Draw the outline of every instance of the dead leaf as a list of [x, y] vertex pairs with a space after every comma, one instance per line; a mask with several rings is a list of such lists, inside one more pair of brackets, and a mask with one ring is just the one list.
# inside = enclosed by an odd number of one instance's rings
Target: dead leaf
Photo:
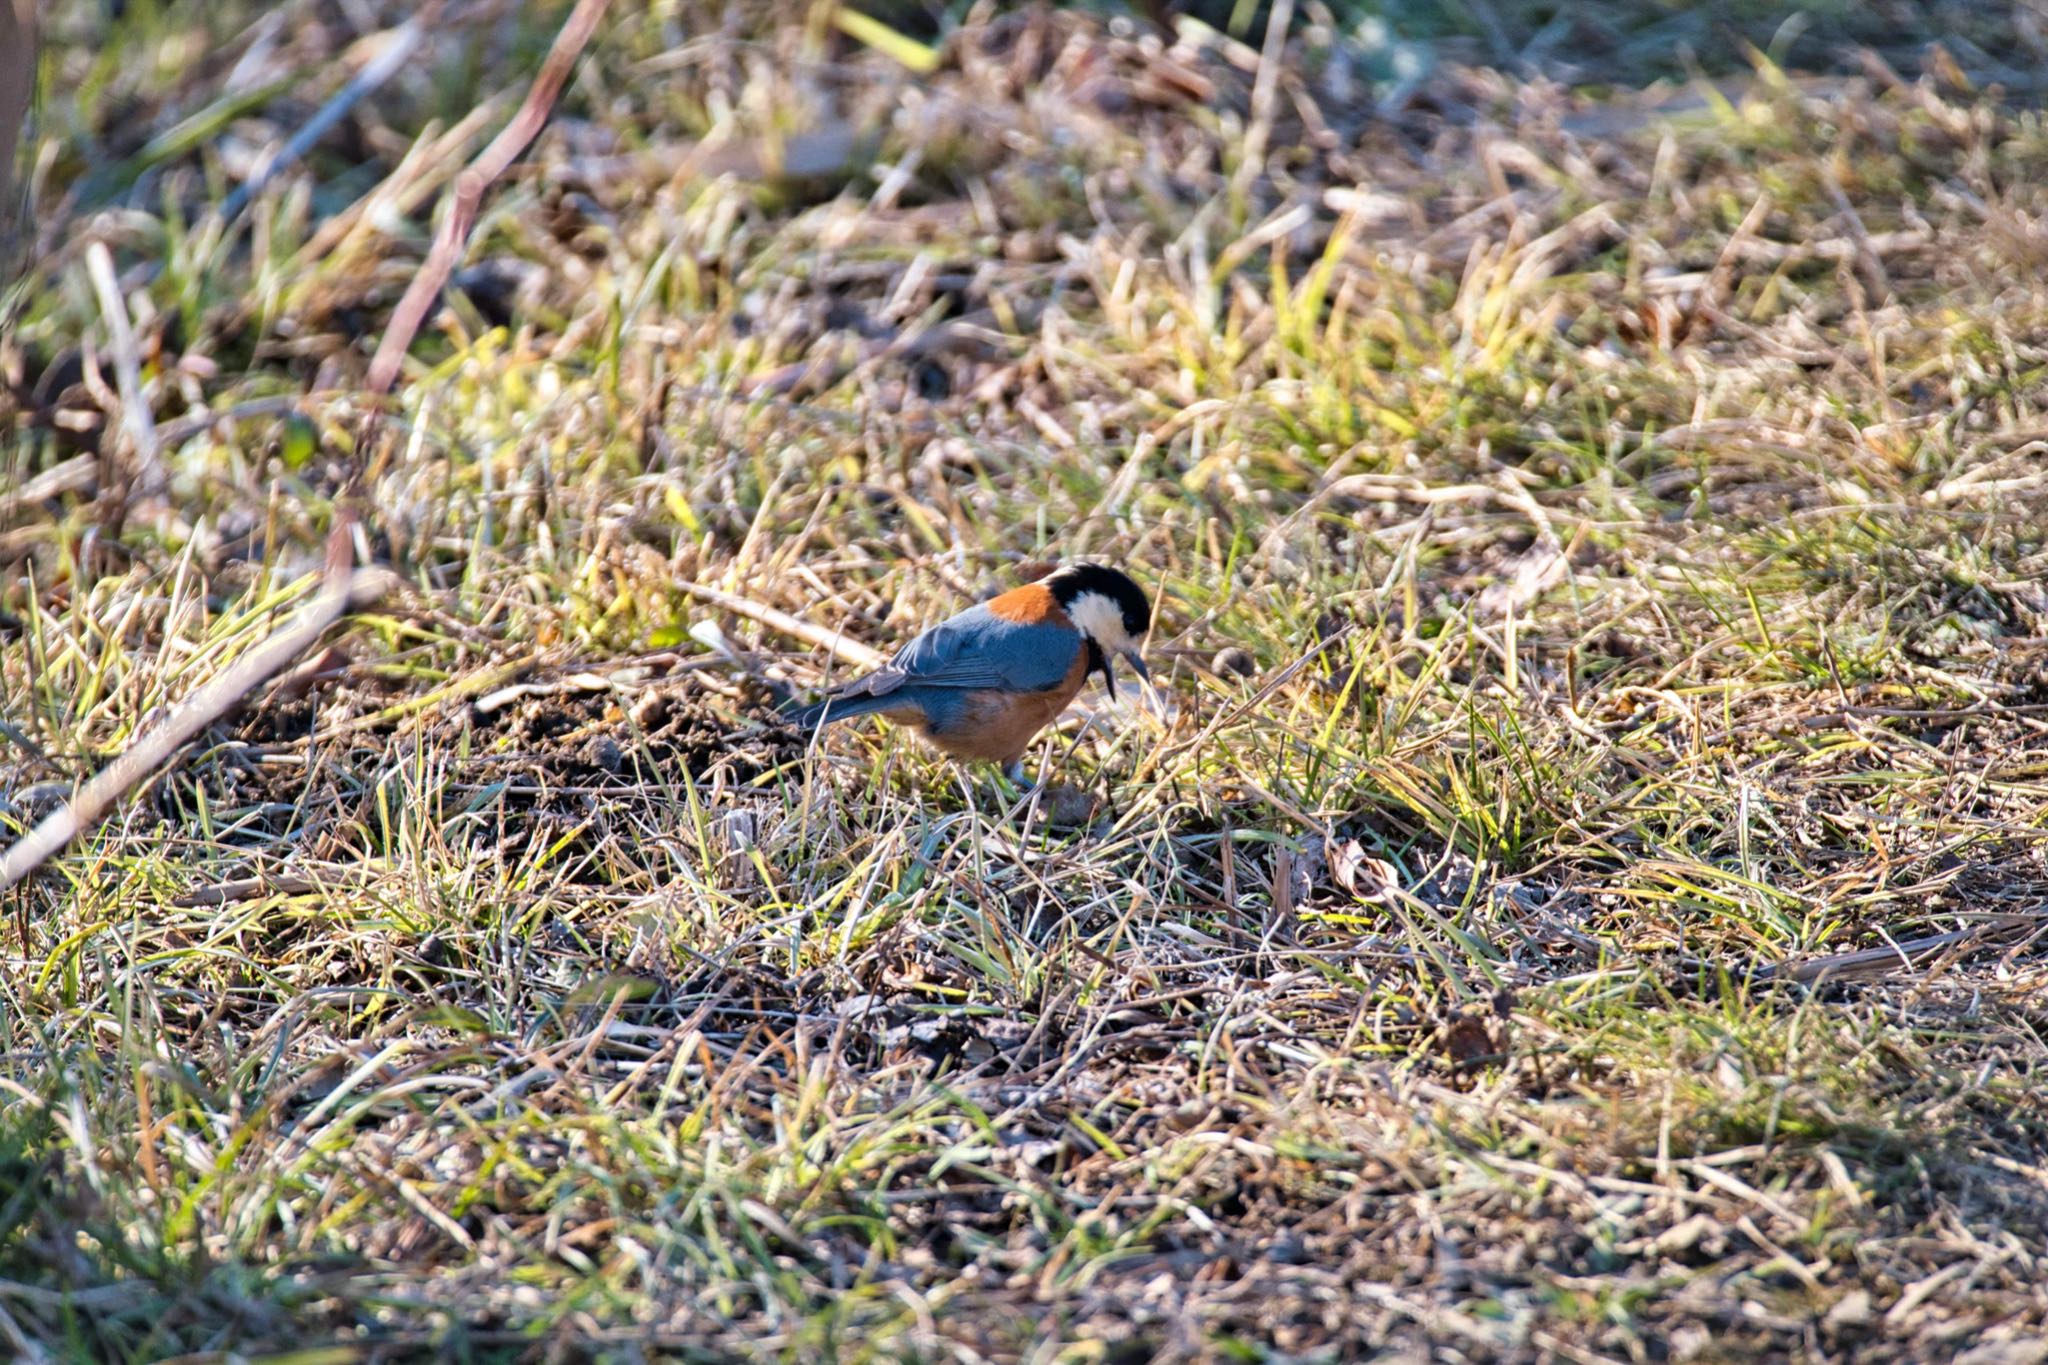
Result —
[[1444, 1054], [1453, 1065], [1460, 1068], [1472, 1067], [1486, 1060], [1497, 1058], [1505, 1051], [1505, 1029], [1496, 1030], [1492, 1022], [1483, 1016], [1459, 1011], [1443, 1027], [1441, 1043]]
[[1483, 620], [1499, 619], [1512, 612], [1519, 615], [1544, 594], [1564, 580], [1568, 569], [1566, 556], [1554, 540], [1546, 538], [1516, 558], [1510, 577], [1486, 587], [1479, 595], [1474, 606], [1474, 615]]
[[1357, 839], [1330, 842], [1325, 851], [1329, 868], [1338, 885], [1361, 900], [1371, 903], [1384, 903], [1399, 886], [1399, 872], [1391, 863], [1367, 854]]

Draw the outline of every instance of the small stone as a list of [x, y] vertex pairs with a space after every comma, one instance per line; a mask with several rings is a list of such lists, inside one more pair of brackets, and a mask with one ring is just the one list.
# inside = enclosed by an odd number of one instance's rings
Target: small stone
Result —
[[1237, 646], [1231, 646], [1217, 651], [1212, 660], [1212, 668], [1218, 675], [1248, 678], [1256, 676], [1259, 671], [1257, 661], [1249, 651]]
[[1094, 815], [1095, 799], [1089, 791], [1064, 783], [1053, 783], [1048, 785], [1043, 795], [1043, 808], [1047, 819], [1054, 827], [1069, 828], [1084, 824]]
[[1719, 1239], [1722, 1231], [1719, 1222], [1709, 1215], [1702, 1213], [1692, 1216], [1669, 1228], [1657, 1236], [1651, 1244], [1654, 1252], [1666, 1256], [1675, 1256], [1690, 1252], [1710, 1238]]
[[1838, 1330], [1867, 1324], [1874, 1317], [1871, 1295], [1865, 1290], [1859, 1288], [1850, 1290], [1829, 1309], [1823, 1320], [1826, 1326]]

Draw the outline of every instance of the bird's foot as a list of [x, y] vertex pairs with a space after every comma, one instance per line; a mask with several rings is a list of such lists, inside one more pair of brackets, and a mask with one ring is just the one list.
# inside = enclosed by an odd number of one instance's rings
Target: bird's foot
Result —
[[1096, 803], [1094, 797], [1084, 789], [1053, 780], [1043, 773], [1034, 779], [1028, 779], [1021, 762], [1003, 766], [1001, 771], [1002, 789], [1014, 813], [1032, 807], [1052, 826], [1058, 828], [1079, 826], [1092, 817]]

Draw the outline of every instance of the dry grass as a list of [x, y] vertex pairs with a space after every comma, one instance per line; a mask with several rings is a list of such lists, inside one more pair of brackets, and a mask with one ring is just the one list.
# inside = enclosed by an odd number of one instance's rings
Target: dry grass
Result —
[[[0, 481], [0, 823], [27, 824], [306, 601], [334, 526], [403, 581], [0, 905], [0, 1342], [25, 1359], [143, 1360], [331, 1346], [321, 1358], [1245, 1359], [1799, 1359], [2037, 1361], [2048, 1324], [2048, 1109], [2042, 1098], [2048, 728], [2046, 134], [2026, 94], [1982, 85], [2041, 42], [2030, 20], [1966, 14], [1921, 70], [1942, 6], [1888, 9], [1890, 49], [1858, 57], [1822, 6], [1803, 31], [1741, 4], [1729, 22], [1827, 75], [1701, 48], [1719, 83], [1598, 97], [1554, 80], [1624, 82], [1692, 36], [1693, 8], [1598, 5], [1575, 28], [1514, 5], [1417, 7], [1404, 49], [1304, 4], [1285, 66], [1260, 67], [1263, 36], [1032, 10], [854, 38], [821, 5], [786, 23], [710, 5], [629, 7], [605, 25], [533, 153], [497, 191], [381, 422], [359, 397], [370, 352], [431, 240], [433, 205], [521, 96], [561, 16], [485, 0], [445, 7], [397, 75], [224, 221], [226, 196], [373, 53], [356, 34], [403, 15], [364, 3], [134, 7], [101, 38], [94, 6], [56, 6], [37, 174], [43, 239], [0, 356], [12, 400]], [[845, 668], [756, 607], [880, 649], [1050, 557], [1112, 556], [1159, 590], [1158, 708], [1094, 700], [1038, 757], [1065, 781], [1057, 812], [871, 726], [805, 750], [764, 718], [763, 699]], [[151, 422], [126, 422], [92, 242], [112, 250]]]

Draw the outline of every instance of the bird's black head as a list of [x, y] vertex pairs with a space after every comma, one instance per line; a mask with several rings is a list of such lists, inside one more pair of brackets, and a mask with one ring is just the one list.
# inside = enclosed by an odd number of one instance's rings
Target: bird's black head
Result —
[[1083, 563], [1062, 567], [1044, 581], [1058, 603], [1081, 628], [1109, 652], [1122, 652], [1135, 646], [1151, 627], [1151, 607], [1145, 593], [1131, 577], [1116, 569], [1097, 564]]
[[1090, 649], [1091, 667], [1102, 673], [1112, 697], [1115, 692], [1114, 676], [1109, 665], [1110, 658], [1123, 657], [1143, 679], [1150, 676], [1139, 651], [1139, 642], [1151, 628], [1151, 607], [1142, 589], [1125, 573], [1102, 565], [1078, 564], [1061, 568], [1044, 580], [1047, 588], [1083, 636]]

